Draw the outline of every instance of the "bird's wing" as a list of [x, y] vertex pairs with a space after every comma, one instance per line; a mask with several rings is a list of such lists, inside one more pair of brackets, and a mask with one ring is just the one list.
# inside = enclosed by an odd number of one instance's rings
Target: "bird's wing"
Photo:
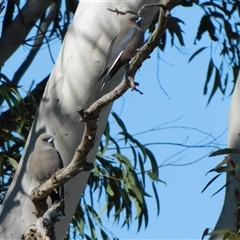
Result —
[[40, 183], [45, 181], [49, 179], [52, 175], [54, 173], [59, 169], [63, 167], [63, 164], [60, 156], [58, 152], [55, 148], [47, 146], [48, 147], [43, 147], [38, 150], [34, 150], [32, 154], [31, 153], [32, 158], [32, 162], [35, 166], [32, 167], [34, 173], [35, 171], [35, 177], [33, 173], [33, 175], [37, 181], [41, 182]]
[[109, 65], [111, 69], [111, 66], [115, 64], [117, 57], [119, 60], [119, 55], [127, 46], [130, 43], [134, 36], [136, 32], [136, 26], [129, 26], [129, 27], [122, 30], [119, 33], [116, 37], [116, 38], [113, 44], [110, 56], [111, 56], [110, 59], [108, 66]]
[[136, 27], [134, 26], [129, 26], [129, 27], [122, 30], [115, 36], [108, 50], [107, 58], [106, 64], [104, 70], [100, 76], [98, 80], [98, 81], [105, 76], [107, 77], [103, 79], [102, 83], [102, 87], [103, 87], [107, 80], [111, 79], [113, 76], [119, 69], [121, 65], [119, 66], [118, 62], [124, 50], [134, 36], [136, 31]]
[[117, 63], [121, 57], [121, 56], [123, 52], [124, 51], [121, 51], [115, 60], [112, 65], [108, 70], [106, 74], [107, 75], [109, 75], [112, 70], [113, 72], [113, 68], [117, 65]]

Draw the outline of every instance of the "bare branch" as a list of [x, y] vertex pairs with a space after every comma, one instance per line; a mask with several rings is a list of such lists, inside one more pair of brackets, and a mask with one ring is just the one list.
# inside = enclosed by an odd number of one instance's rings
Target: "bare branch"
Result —
[[119, 11], [116, 7], [113, 11], [113, 9], [110, 9], [108, 8], [109, 11], [117, 13], [118, 16], [118, 14], [123, 15], [127, 15], [125, 14], [129, 13], [133, 14], [137, 16], [139, 15], [133, 11], [129, 11], [129, 10], [122, 12], [124, 11]]
[[55, 202], [45, 213], [43, 216], [37, 219], [36, 223], [33, 224], [29, 226], [25, 233], [23, 234], [21, 239], [24, 240], [31, 240], [35, 239], [40, 240], [56, 240], [55, 231], [54, 225], [55, 225], [58, 220], [59, 214], [59, 208], [61, 204], [60, 202]]
[[[94, 145], [94, 142], [97, 129], [97, 123], [101, 110], [108, 105], [120, 97], [130, 88], [133, 90], [136, 89], [137, 84], [133, 81], [136, 71], [140, 68], [143, 61], [147, 59], [152, 51], [157, 47], [159, 42], [166, 27], [166, 24], [169, 17], [169, 1], [160, 11], [158, 25], [157, 29], [153, 33], [146, 44], [139, 50], [131, 61], [130, 66], [126, 74], [126, 79], [119, 84], [114, 90], [108, 93], [99, 99], [95, 102], [86, 110], [82, 109], [81, 107], [77, 110], [80, 115], [80, 121], [85, 122], [85, 130], [81, 142], [76, 150], [72, 160], [69, 165], [62, 169], [58, 171], [47, 181], [37, 188], [32, 191], [30, 195], [31, 199], [37, 207], [42, 208], [38, 204], [45, 198], [56, 188], [65, 183], [70, 179], [79, 173], [85, 171], [89, 171], [93, 168], [93, 164], [87, 162], [87, 155]], [[121, 12], [116, 10], [112, 10], [115, 12]]]

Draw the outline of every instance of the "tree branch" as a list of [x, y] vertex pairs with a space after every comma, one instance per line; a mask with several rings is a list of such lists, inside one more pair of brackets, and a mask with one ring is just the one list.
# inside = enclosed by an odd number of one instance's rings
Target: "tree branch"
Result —
[[58, 221], [59, 213], [59, 208], [61, 204], [60, 202], [56, 202], [47, 210], [43, 216], [37, 219], [36, 223], [33, 224], [28, 227], [26, 231], [22, 236], [21, 239], [30, 240], [34, 239], [41, 240], [56, 240], [55, 230], [54, 226], [57, 221]]
[[136, 83], [133, 82], [133, 80], [137, 70], [141, 67], [142, 63], [148, 58], [150, 53], [157, 47], [163, 33], [166, 27], [167, 21], [170, 15], [169, 12], [168, 3], [160, 10], [158, 26], [151, 36], [146, 44], [139, 50], [131, 61], [130, 66], [126, 74], [126, 79], [119, 84], [114, 90], [108, 93], [99, 99], [95, 102], [86, 110], [85, 110], [80, 107], [78, 111], [80, 115], [80, 121], [85, 122], [85, 130], [81, 142], [76, 150], [73, 158], [69, 165], [64, 168], [59, 170], [47, 181], [34, 190], [30, 194], [30, 198], [34, 203], [37, 208], [42, 208], [38, 204], [45, 198], [56, 188], [65, 183], [70, 179], [79, 173], [84, 171], [88, 171], [93, 168], [93, 164], [86, 161], [88, 153], [92, 148], [94, 144], [95, 137], [97, 129], [97, 123], [99, 114], [103, 108], [120, 97], [130, 88], [135, 89]]

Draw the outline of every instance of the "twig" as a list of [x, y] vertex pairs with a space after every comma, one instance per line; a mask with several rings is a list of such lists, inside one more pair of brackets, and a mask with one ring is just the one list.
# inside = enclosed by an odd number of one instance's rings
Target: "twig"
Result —
[[118, 14], [122, 15], [126, 15], [128, 13], [134, 14], [134, 15], [138, 16], [138, 14], [136, 12], [128, 10], [123, 12], [124, 11], [119, 11], [116, 7], [114, 10], [109, 8], [107, 9], [112, 12], [116, 12], [117, 14], [118, 16]]

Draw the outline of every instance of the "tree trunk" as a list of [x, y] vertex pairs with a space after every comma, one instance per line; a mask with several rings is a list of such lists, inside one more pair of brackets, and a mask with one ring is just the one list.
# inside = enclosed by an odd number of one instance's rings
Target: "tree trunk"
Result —
[[[227, 182], [234, 180], [226, 186], [224, 204], [219, 218], [215, 227], [215, 230], [224, 229], [237, 232], [239, 230], [240, 218], [239, 210], [240, 202], [240, 183], [233, 178], [230, 174], [227, 174], [226, 181]], [[228, 148], [235, 148], [240, 149], [240, 73], [239, 73], [233, 94], [230, 106], [229, 118], [228, 137]], [[240, 164], [240, 154], [228, 154], [232, 158], [236, 165]], [[222, 239], [222, 236], [218, 235], [214, 235], [209, 239]]]
[[[33, 203], [29, 200], [28, 195], [31, 190], [38, 185], [36, 181], [31, 176], [28, 169], [28, 158], [33, 149], [36, 138], [43, 132], [53, 135], [55, 139], [55, 145], [61, 154], [65, 166], [70, 162], [74, 154], [75, 150], [81, 139], [84, 129], [84, 124], [79, 121], [79, 115], [76, 108], [80, 106], [86, 109], [97, 99], [104, 93], [109, 91], [120, 82], [123, 72], [119, 74], [106, 85], [103, 91], [101, 91], [100, 82], [96, 82], [105, 64], [106, 54], [109, 46], [113, 38], [119, 30], [121, 22], [125, 17], [109, 11], [106, 8], [117, 9], [124, 11], [129, 10], [137, 12], [143, 4], [156, 3], [160, 0], [151, 1], [147, 0], [129, 1], [119, 1], [118, 0], [105, 2], [87, 1], [80, 1], [79, 5], [72, 23], [67, 33], [55, 65], [46, 88], [25, 147], [24, 152], [15, 176], [2, 206], [0, 222], [1, 239], [19, 239], [21, 234], [25, 231], [28, 226], [36, 221]], [[89, 171], [78, 175], [65, 184], [65, 210], [66, 216], [60, 218], [60, 222], [56, 224], [57, 239], [63, 239], [85, 186], [89, 176]], [[104, 130], [111, 107], [107, 106], [102, 112], [99, 118], [97, 134], [94, 147], [88, 155], [88, 161], [93, 163], [97, 151], [102, 134]], [[144, 21], [145, 30], [149, 25], [155, 14], [158, 8], [152, 8], [145, 10]]]

